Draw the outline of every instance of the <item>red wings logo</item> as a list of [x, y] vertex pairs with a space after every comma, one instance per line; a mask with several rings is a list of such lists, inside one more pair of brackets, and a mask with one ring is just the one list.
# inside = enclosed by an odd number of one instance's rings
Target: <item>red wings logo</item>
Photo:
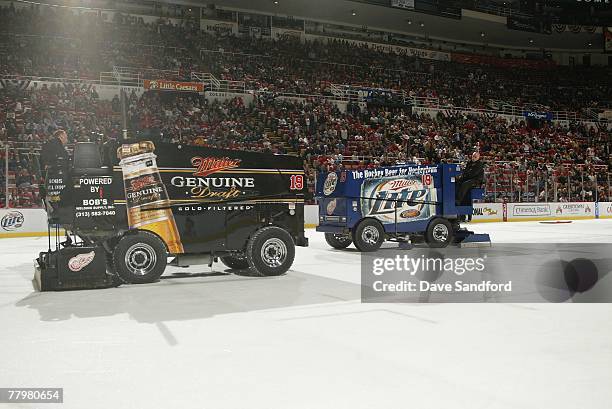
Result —
[[79, 254], [71, 258], [68, 262], [68, 266], [70, 270], [74, 272], [78, 272], [91, 263], [95, 256], [95, 252], [93, 251], [87, 253]]
[[227, 157], [220, 158], [210, 157], [203, 158], [201, 157], [193, 157], [191, 160], [191, 164], [196, 167], [196, 171], [192, 174], [195, 176], [199, 176], [204, 177], [216, 172], [228, 169], [236, 168], [240, 166], [241, 160], [239, 159], [231, 159]]

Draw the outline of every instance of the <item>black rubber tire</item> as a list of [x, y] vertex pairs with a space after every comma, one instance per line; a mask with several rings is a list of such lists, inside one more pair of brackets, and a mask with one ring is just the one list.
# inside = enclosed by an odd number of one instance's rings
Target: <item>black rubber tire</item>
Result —
[[[436, 218], [431, 220], [427, 228], [425, 235], [425, 240], [429, 247], [434, 248], [443, 248], [448, 246], [452, 241], [454, 232], [451, 224], [448, 220], [441, 218]], [[437, 227], [442, 226], [444, 227]]]
[[[352, 244], [352, 239], [350, 235], [341, 235], [333, 233], [325, 233], [325, 239], [328, 244], [332, 247], [336, 249], [344, 249]], [[337, 236], [342, 236], [340, 238]]]
[[250, 266], [246, 257], [243, 253], [239, 255], [228, 255], [220, 257], [221, 262], [226, 266], [231, 269], [242, 270], [248, 269]]
[[[164, 272], [167, 264], [167, 251], [164, 243], [159, 237], [152, 233], [145, 231], [138, 231], [137, 233], [127, 234], [119, 240], [113, 251], [113, 262], [114, 270], [119, 278], [126, 283], [136, 284], [140, 284], [156, 282]], [[127, 265], [126, 258], [128, 251], [133, 254], [140, 249], [141, 251], [144, 249], [146, 253], [154, 254], [155, 258], [151, 257], [151, 262], [142, 274], [138, 273]], [[143, 245], [138, 248], [138, 244]]]
[[[367, 218], [359, 222], [352, 230], [352, 240], [358, 250], [362, 252], [371, 252], [379, 249], [385, 240], [385, 232], [381, 223], [375, 219]], [[365, 240], [365, 236], [368, 234], [367, 231], [373, 232], [372, 228], [376, 229], [376, 236], [373, 238], [377, 239], [372, 243], [370, 243]]]
[[[276, 276], [281, 275], [287, 272], [293, 263], [295, 256], [295, 246], [291, 235], [285, 230], [279, 227], [273, 226], [267, 226], [256, 231], [251, 237], [248, 242], [246, 250], [246, 256], [250, 267], [253, 274], [261, 276]], [[279, 249], [276, 246], [284, 247], [284, 255], [281, 260], [278, 260], [279, 265], [271, 265], [265, 261], [261, 253], [265, 245], [271, 253], [269, 255], [274, 256], [274, 251]], [[277, 241], [273, 244], [271, 241]]]

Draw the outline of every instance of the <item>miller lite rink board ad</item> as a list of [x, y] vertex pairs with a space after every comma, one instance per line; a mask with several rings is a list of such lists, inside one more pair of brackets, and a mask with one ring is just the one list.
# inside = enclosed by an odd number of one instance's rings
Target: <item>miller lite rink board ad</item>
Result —
[[[326, 214], [322, 217], [345, 213], [347, 209], [356, 212], [362, 217], [370, 217], [378, 219], [383, 224], [391, 224], [427, 220], [436, 214], [437, 190], [441, 183], [437, 166], [399, 166], [366, 170], [350, 170], [318, 175], [317, 195], [323, 198], [320, 204], [320, 214]], [[343, 203], [345, 198], [351, 203]]]

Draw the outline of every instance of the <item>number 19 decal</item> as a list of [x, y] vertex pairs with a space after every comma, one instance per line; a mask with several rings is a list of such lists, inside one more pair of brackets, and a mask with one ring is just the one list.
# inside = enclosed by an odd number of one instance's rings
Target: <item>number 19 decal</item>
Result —
[[304, 176], [302, 175], [291, 175], [290, 178], [290, 190], [302, 190], [304, 187]]
[[423, 175], [422, 176], [422, 182], [424, 186], [428, 186], [431, 185], [432, 181], [432, 175], [430, 174], [425, 174]]

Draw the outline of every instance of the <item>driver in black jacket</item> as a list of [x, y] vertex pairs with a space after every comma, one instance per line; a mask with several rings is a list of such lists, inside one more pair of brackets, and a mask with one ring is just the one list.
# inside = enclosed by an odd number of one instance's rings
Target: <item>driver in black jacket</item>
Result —
[[471, 155], [471, 159], [467, 164], [461, 175], [457, 180], [456, 185], [456, 201], [457, 205], [469, 205], [469, 203], [465, 203], [466, 196], [470, 189], [481, 186], [484, 181], [484, 164], [480, 159], [480, 155], [478, 151], [476, 151]]
[[49, 178], [55, 177], [63, 169], [67, 169], [69, 157], [65, 147], [68, 141], [68, 137], [66, 131], [62, 129], [58, 129], [53, 134], [52, 138], [42, 146], [40, 154], [40, 166], [42, 174], [45, 179], [45, 183], [40, 186], [40, 195], [46, 209], [50, 210], [50, 207], [47, 202], [47, 195], [51, 193], [47, 191], [47, 186]]
[[65, 166], [68, 159], [68, 153], [65, 148], [68, 141], [68, 137], [66, 131], [62, 129], [58, 129], [53, 133], [53, 137], [42, 146], [40, 157], [41, 170], [44, 171], [51, 167], [58, 167], [63, 165]]

